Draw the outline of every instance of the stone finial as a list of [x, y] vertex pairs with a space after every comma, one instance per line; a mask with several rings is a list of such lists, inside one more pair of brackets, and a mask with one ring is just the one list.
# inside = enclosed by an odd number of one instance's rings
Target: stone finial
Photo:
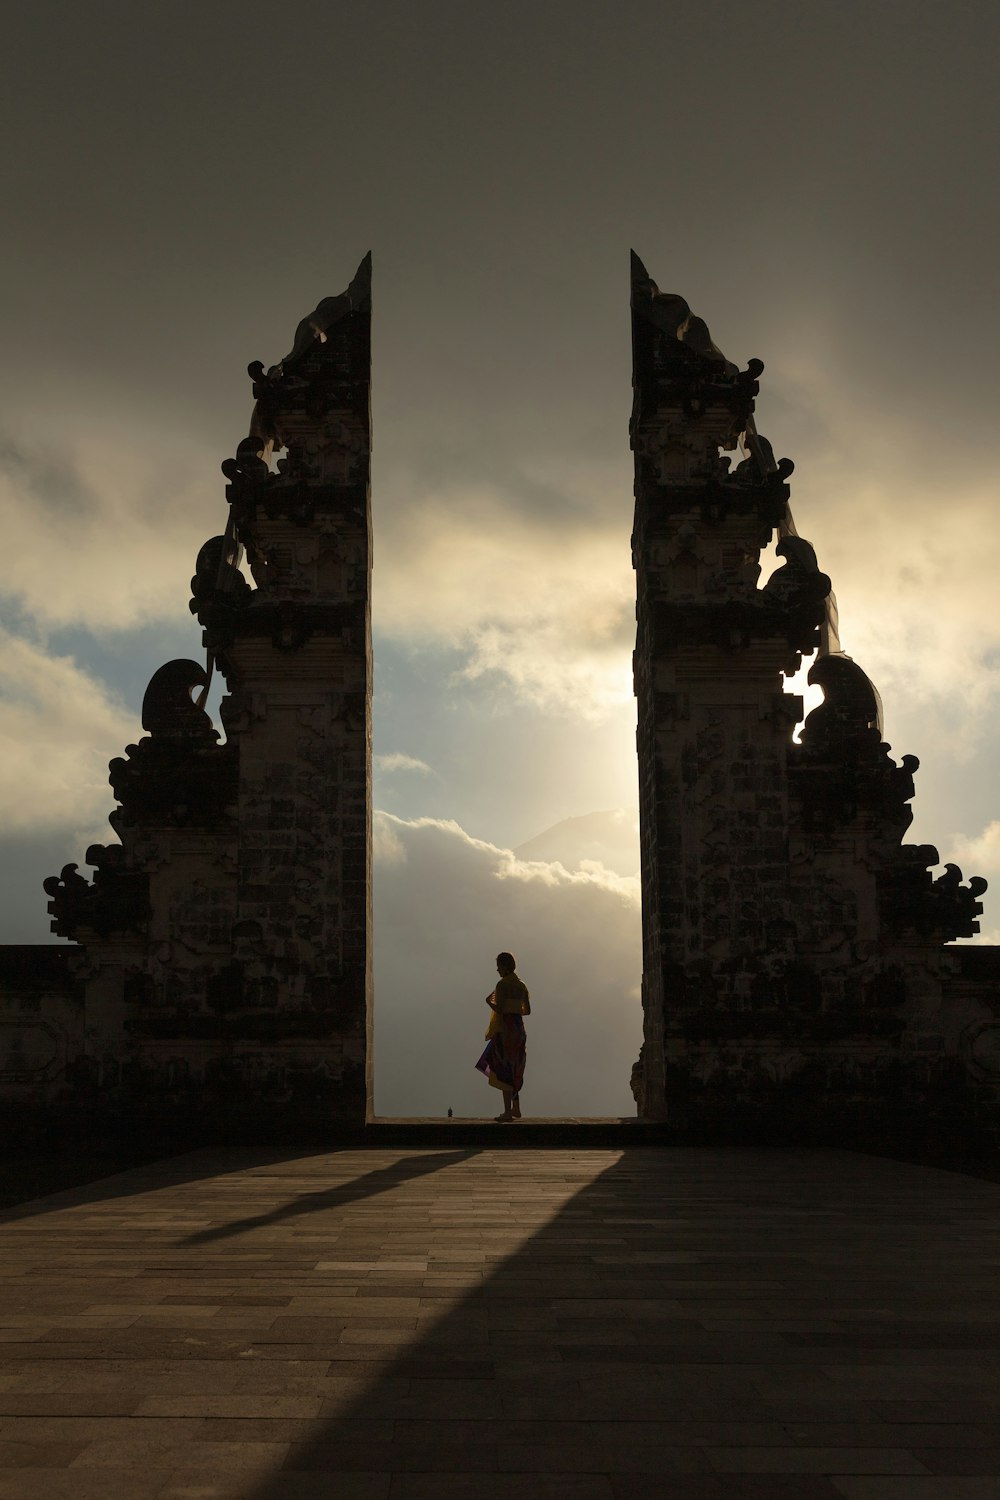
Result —
[[712, 340], [706, 323], [692, 312], [686, 300], [678, 294], [662, 293], [649, 275], [642, 261], [633, 250], [631, 256], [632, 306], [637, 315], [653, 325], [658, 331], [677, 341], [704, 360], [723, 367], [727, 373], [735, 375], [738, 367], [730, 364]]
[[207, 677], [206, 669], [192, 660], [176, 659], [161, 666], [150, 679], [142, 704], [142, 726], [153, 736], [174, 739], [193, 739], [215, 741], [218, 737], [208, 714], [192, 700], [192, 690], [206, 686]]
[[[807, 716], [802, 732], [802, 744], [810, 749], [836, 746], [873, 735], [880, 741], [882, 732], [882, 704], [874, 685], [859, 665], [846, 655], [832, 653], [818, 658], [809, 671], [808, 683], [822, 687], [825, 700]], [[783, 546], [792, 539], [787, 538], [779, 545]]]
[[284, 372], [305, 355], [316, 341], [326, 342], [329, 331], [351, 312], [364, 310], [371, 306], [372, 257], [370, 250], [361, 262], [347, 290], [339, 295], [322, 299], [314, 310], [298, 323], [292, 349], [281, 362], [268, 373], [272, 375]]

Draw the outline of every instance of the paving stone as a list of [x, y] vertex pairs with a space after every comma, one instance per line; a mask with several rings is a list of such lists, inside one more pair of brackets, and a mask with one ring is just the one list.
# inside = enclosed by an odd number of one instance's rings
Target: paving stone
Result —
[[[332, 1489], [330, 1474], [285, 1472], [267, 1478], [267, 1500], [388, 1500], [391, 1477], [388, 1473], [341, 1473], [336, 1475]], [[207, 1475], [202, 1471], [181, 1471], [172, 1475], [168, 1481], [155, 1492], [156, 1500], [247, 1500], [255, 1491], [248, 1491], [246, 1477], [227, 1475]]]
[[223, 1472], [235, 1469], [248, 1469], [265, 1473], [280, 1468], [290, 1446], [286, 1443], [248, 1442], [173, 1441], [162, 1439], [137, 1438], [133, 1439], [98, 1439], [70, 1460], [75, 1467], [140, 1470], [146, 1467], [171, 1470], [180, 1465], [216, 1469]]
[[32, 1444], [93, 1442], [104, 1439], [152, 1439], [172, 1442], [187, 1441], [198, 1435], [202, 1422], [201, 1418], [146, 1418], [131, 1416], [97, 1417], [89, 1415], [36, 1416], [15, 1418], [0, 1418], [0, 1441], [15, 1441]]
[[914, 1448], [915, 1455], [932, 1474], [956, 1476], [1000, 1476], [1000, 1446], [996, 1446], [994, 1433], [994, 1446], [962, 1446], [948, 1447], [941, 1446]]
[[61, 1440], [43, 1435], [33, 1436], [25, 1435], [23, 1439], [13, 1440], [8, 1438], [0, 1439], [0, 1469], [11, 1469], [49, 1467], [67, 1467], [89, 1446], [87, 1438], [75, 1440]]
[[549, 1443], [506, 1445], [500, 1449], [496, 1466], [500, 1472], [574, 1475], [601, 1473], [671, 1475], [684, 1473], [711, 1472], [711, 1467], [700, 1447], [692, 1445], [668, 1446], [653, 1444], [632, 1444], [617, 1442], [612, 1438], [591, 1433], [585, 1441], [559, 1445]]
[[894, 1478], [887, 1476], [876, 1478], [854, 1476], [838, 1477], [832, 1480], [836, 1495], [847, 1500], [1000, 1500], [1000, 1479], [980, 1477], [960, 1477]]
[[0, 1446], [0, 1500], [465, 1500], [564, 1500], [899, 1500], [1000, 1500], [1000, 1289], [1000, 1186], [836, 1151], [507, 1149], [474, 1151], [361, 1150], [292, 1157], [211, 1150], [141, 1170], [0, 1216]]
[[825, 1423], [789, 1421], [785, 1428], [790, 1442], [807, 1447], [900, 1447], [913, 1451], [919, 1448], [952, 1449], [987, 1449], [994, 1440], [987, 1428], [961, 1422], [924, 1423], [912, 1422], [887, 1423], [878, 1421]]
[[[21, 1394], [6, 1392], [0, 1396], [0, 1416], [32, 1419], [41, 1416], [61, 1416], [95, 1418], [129, 1416], [136, 1412], [141, 1401], [134, 1393], [117, 1395], [79, 1394], [59, 1392], [38, 1394]], [[166, 1411], [163, 1415], [173, 1415]], [[184, 1412], [177, 1415], [188, 1415]]]
[[791, 1445], [779, 1447], [724, 1448], [706, 1447], [705, 1452], [711, 1467], [721, 1473], [740, 1472], [777, 1473], [786, 1472], [830, 1474], [855, 1472], [869, 1474], [919, 1474], [929, 1472], [911, 1453], [901, 1449], [835, 1447], [821, 1448]]
[[574, 1500], [613, 1500], [613, 1492], [608, 1477], [574, 1473], [570, 1481], [564, 1476], [523, 1473], [495, 1474], [473, 1471], [466, 1473], [394, 1474], [388, 1500], [508, 1500], [515, 1494], [518, 1500], [566, 1500], [570, 1492]]
[[152, 1417], [188, 1418], [198, 1423], [215, 1418], [226, 1420], [309, 1420], [319, 1417], [325, 1398], [311, 1390], [298, 1394], [275, 1395], [271, 1392], [241, 1392], [223, 1395], [196, 1394], [148, 1397], [139, 1402], [135, 1410], [136, 1417]]
[[723, 1477], [700, 1475], [671, 1475], [668, 1489], [661, 1480], [642, 1475], [610, 1476], [615, 1500], [842, 1500], [841, 1494], [826, 1477], [807, 1475], [727, 1475]]
[[108, 1470], [95, 1469], [89, 1472], [76, 1468], [40, 1468], [9, 1470], [0, 1469], [0, 1500], [152, 1500], [160, 1495], [170, 1476], [168, 1472], [148, 1469], [140, 1473], [116, 1470], [110, 1480]]

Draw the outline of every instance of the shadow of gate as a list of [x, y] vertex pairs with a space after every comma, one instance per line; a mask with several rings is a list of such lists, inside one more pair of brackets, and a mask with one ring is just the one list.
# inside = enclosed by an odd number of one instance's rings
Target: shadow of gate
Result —
[[[287, 1392], [295, 1388], [294, 1360], [329, 1361], [320, 1412], [307, 1420], [222, 1423], [219, 1436], [289, 1441], [283, 1469], [240, 1491], [251, 1500], [503, 1500], [510, 1496], [650, 1500], [820, 1500], [888, 1494], [888, 1476], [942, 1473], [933, 1455], [992, 1473], [1000, 1460], [985, 1434], [1000, 1415], [1000, 1296], [985, 1323], [982, 1298], [998, 1243], [995, 1224], [972, 1275], [942, 1283], [939, 1271], [957, 1230], [968, 1246], [1000, 1202], [1000, 1189], [970, 1179], [843, 1152], [780, 1150], [517, 1151], [510, 1148], [443, 1162], [440, 1171], [401, 1183], [394, 1204], [343, 1211], [316, 1266], [330, 1310], [340, 1290], [351, 1305], [337, 1317], [278, 1317], [253, 1357], [284, 1362]], [[970, 1447], [963, 1461], [941, 1446], [949, 1435]], [[313, 1372], [300, 1388], [316, 1393]]]

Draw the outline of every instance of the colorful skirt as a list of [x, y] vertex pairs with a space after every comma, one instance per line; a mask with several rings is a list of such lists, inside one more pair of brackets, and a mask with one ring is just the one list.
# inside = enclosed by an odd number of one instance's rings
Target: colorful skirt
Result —
[[474, 1066], [485, 1075], [491, 1086], [510, 1092], [518, 1093], [522, 1087], [526, 1061], [526, 1035], [523, 1021], [520, 1016], [506, 1014], [499, 1018], [495, 1035], [489, 1037], [485, 1050]]

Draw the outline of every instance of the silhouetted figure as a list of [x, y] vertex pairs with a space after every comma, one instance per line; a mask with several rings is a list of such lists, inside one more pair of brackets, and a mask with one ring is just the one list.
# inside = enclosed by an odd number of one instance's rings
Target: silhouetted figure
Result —
[[503, 1091], [504, 1112], [496, 1118], [497, 1123], [506, 1123], [521, 1118], [519, 1095], [523, 1082], [526, 1058], [526, 1038], [523, 1017], [531, 1013], [529, 991], [516, 973], [514, 956], [502, 951], [496, 961], [499, 979], [494, 991], [486, 997], [486, 1002], [493, 1012], [486, 1035], [487, 1045], [475, 1067], [485, 1075], [490, 1085]]

